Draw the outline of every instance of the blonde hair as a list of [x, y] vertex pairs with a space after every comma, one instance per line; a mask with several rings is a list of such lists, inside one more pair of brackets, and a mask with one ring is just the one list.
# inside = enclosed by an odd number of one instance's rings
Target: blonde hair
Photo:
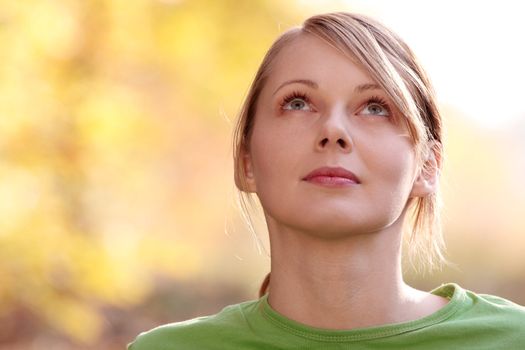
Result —
[[[423, 171], [427, 170], [425, 161], [430, 151], [441, 159], [442, 143], [442, 122], [431, 83], [412, 51], [402, 39], [379, 22], [362, 15], [341, 12], [316, 15], [306, 19], [302, 26], [292, 28], [280, 35], [268, 50], [257, 72], [241, 109], [233, 135], [234, 159], [234, 173], [236, 185], [240, 189], [239, 196], [242, 211], [256, 237], [247, 209], [247, 202], [253, 208], [253, 195], [242, 190], [247, 188], [244, 170], [243, 152], [249, 152], [249, 142], [253, 128], [257, 101], [266, 81], [272, 70], [272, 64], [280, 51], [298, 36], [306, 34], [314, 35], [345, 55], [350, 59], [358, 62], [384, 90], [392, 100], [407, 127], [414, 146], [417, 160], [423, 167]], [[417, 270], [431, 270], [445, 261], [443, 254], [444, 247], [440, 222], [439, 208], [440, 204], [439, 190], [427, 196], [409, 200], [407, 204], [410, 208], [410, 233], [408, 239], [409, 260]], [[265, 277], [259, 292], [259, 297], [266, 293], [270, 282], [270, 273]]]

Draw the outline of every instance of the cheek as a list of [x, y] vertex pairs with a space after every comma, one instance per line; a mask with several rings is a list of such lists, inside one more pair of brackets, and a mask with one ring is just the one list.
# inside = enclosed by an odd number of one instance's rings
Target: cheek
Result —
[[289, 164], [290, 157], [289, 153], [292, 147], [291, 142], [283, 141], [287, 139], [279, 131], [266, 128], [260, 128], [252, 134], [251, 145], [252, 167], [258, 190], [260, 191], [267, 187], [276, 186], [279, 179], [279, 174], [285, 172]]
[[386, 142], [377, 147], [372, 148], [368, 150], [369, 156], [369, 169], [374, 175], [379, 177], [386, 187], [385, 189], [392, 195], [395, 196], [397, 201], [406, 201], [410, 192], [414, 178], [415, 162], [415, 154], [412, 146], [408, 141], [395, 139], [390, 142]]
[[295, 127], [267, 123], [257, 125], [258, 129], [254, 129], [250, 143], [252, 162], [252, 168], [256, 185], [257, 195], [263, 206], [273, 217], [293, 209], [292, 205], [284, 205], [298, 194], [293, 195], [304, 171], [304, 155], [307, 136]]
[[286, 172], [293, 171], [295, 162], [305, 150], [305, 143], [308, 138], [304, 129], [294, 123], [286, 122], [280, 120], [276, 117], [261, 116], [266, 119], [254, 126], [254, 131], [251, 138], [250, 145], [252, 152], [254, 171], [261, 178], [265, 178], [274, 177], [281, 174], [291, 175]]
[[413, 157], [410, 155], [409, 150], [402, 150], [398, 152], [392, 152], [388, 155], [382, 159], [382, 165], [385, 169], [384, 170], [385, 175], [393, 182], [402, 185], [407, 182], [410, 182], [412, 176], [413, 168]]

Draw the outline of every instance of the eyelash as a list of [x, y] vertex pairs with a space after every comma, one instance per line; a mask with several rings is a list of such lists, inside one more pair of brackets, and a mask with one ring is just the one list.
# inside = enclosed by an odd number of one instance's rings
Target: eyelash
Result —
[[[303, 99], [302, 100], [307, 103], [310, 103], [310, 99], [306, 93], [301, 92], [297, 91], [294, 91], [289, 94], [285, 96], [280, 104], [281, 108], [284, 108], [285, 105], [297, 98]], [[378, 96], [373, 96], [368, 98], [365, 105], [373, 104], [377, 104], [384, 108], [390, 116], [392, 111], [390, 105], [382, 98]]]
[[366, 101], [366, 105], [373, 104], [375, 104], [374, 103], [379, 105], [387, 111], [390, 117], [392, 111], [389, 104], [382, 98], [378, 96], [372, 96]]
[[310, 100], [307, 94], [297, 91], [293, 91], [293, 92], [285, 96], [280, 104], [281, 108], [284, 108], [285, 105], [293, 100], [297, 98], [303, 99], [306, 103], [310, 103]]

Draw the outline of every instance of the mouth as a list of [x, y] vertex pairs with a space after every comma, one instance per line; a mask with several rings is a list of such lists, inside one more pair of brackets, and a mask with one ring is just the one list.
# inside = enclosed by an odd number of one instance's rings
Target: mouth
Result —
[[360, 184], [360, 180], [355, 174], [348, 170], [342, 167], [322, 167], [314, 170], [304, 177], [303, 180], [306, 181], [323, 185], [333, 185], [337, 186], [346, 185]]

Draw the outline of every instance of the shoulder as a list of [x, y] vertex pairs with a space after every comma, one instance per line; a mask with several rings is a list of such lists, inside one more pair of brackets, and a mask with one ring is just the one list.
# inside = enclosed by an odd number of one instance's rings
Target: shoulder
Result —
[[430, 293], [445, 297], [451, 300], [460, 302], [464, 305], [469, 305], [473, 308], [486, 309], [497, 312], [509, 312], [521, 317], [525, 317], [525, 307], [514, 302], [499, 296], [479, 293], [463, 288], [455, 283], [446, 283], [430, 292]]
[[525, 307], [514, 302], [499, 296], [487, 294], [478, 293], [468, 290], [463, 290], [469, 300], [472, 302], [473, 306], [482, 311], [487, 311], [494, 316], [498, 316], [515, 317], [525, 321]]
[[128, 350], [166, 350], [188, 348], [198, 346], [201, 348], [210, 348], [214, 344], [220, 344], [222, 340], [226, 340], [238, 334], [242, 334], [249, 327], [247, 323], [244, 315], [257, 301], [248, 301], [238, 304], [228, 305], [216, 314], [198, 317], [183, 321], [171, 323], [159, 326], [150, 330], [139, 334], [133, 342], [128, 345]]
[[471, 295], [472, 300], [480, 306], [480, 308], [490, 312], [490, 315], [497, 318], [503, 318], [508, 321], [519, 321], [519, 324], [525, 332], [525, 307], [514, 302], [499, 296], [486, 294], [477, 294], [469, 291], [467, 293]]
[[185, 344], [187, 340], [196, 336], [205, 325], [210, 325], [210, 320], [214, 316], [204, 316], [185, 321], [166, 324], [141, 333], [136, 338], [132, 343], [128, 345], [128, 350], [157, 349], [174, 349]]
[[495, 334], [513, 337], [518, 337], [522, 340], [525, 340], [525, 307], [502, 297], [494, 295], [477, 293], [469, 290], [464, 289], [455, 284], [449, 284], [439, 287], [434, 293], [439, 295], [451, 297], [451, 300], [455, 301], [458, 306], [457, 311], [450, 320], [460, 329], [464, 331], [475, 330], [482, 330], [487, 334]]

